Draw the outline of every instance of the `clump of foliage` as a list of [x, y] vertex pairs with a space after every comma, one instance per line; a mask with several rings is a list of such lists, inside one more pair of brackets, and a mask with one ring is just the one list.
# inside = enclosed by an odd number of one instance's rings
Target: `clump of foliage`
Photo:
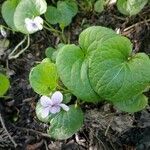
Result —
[[26, 0], [6, 0], [2, 6], [2, 14], [4, 19], [10, 28], [11, 27], [14, 31], [18, 31], [21, 32], [25, 34], [30, 34], [27, 29], [25, 25], [25, 19], [28, 18], [36, 18], [34, 17], [39, 16], [45, 13], [47, 8], [47, 5], [45, 0]]
[[[71, 23], [73, 17], [77, 14], [78, 10], [78, 7], [75, 1], [69, 0], [61, 1], [61, 0], [57, 2], [57, 7], [50, 5], [47, 8], [47, 4], [45, 0], [21, 0], [8, 0], [4, 2], [2, 6], [2, 14], [4, 19], [9, 27], [11, 27], [14, 31], [18, 31], [23, 33], [26, 34], [30, 34], [30, 33], [27, 29], [26, 22], [25, 24], [25, 19], [30, 18], [28, 19], [33, 19], [40, 15], [45, 14], [46, 21], [53, 25], [54, 24], [59, 24], [62, 30], [63, 29]], [[49, 24], [45, 22], [45, 24], [49, 27], [51, 31], [55, 31]]]
[[[71, 93], [77, 97], [77, 104], [69, 106], [71, 108], [66, 111], [63, 110], [55, 114], [51, 113], [44, 118], [42, 114], [44, 109], [43, 106], [47, 106], [47, 104], [43, 105], [40, 98], [40, 100], [37, 105], [36, 113], [39, 119], [44, 122], [51, 124], [50, 129], [48, 132], [53, 138], [60, 139], [64, 139], [68, 138], [72, 135], [78, 130], [79, 130], [83, 123], [83, 114], [80, 108], [80, 100], [87, 102], [94, 103], [101, 102], [105, 100], [111, 103], [120, 110], [131, 113], [136, 112], [144, 108], [147, 104], [147, 97], [142, 93], [149, 88], [150, 82], [150, 71], [146, 68], [150, 68], [150, 59], [146, 54], [142, 53], [138, 53], [136, 54], [132, 52], [132, 44], [129, 39], [120, 35], [116, 34], [113, 30], [103, 27], [99, 26], [94, 26], [88, 28], [81, 33], [79, 37], [79, 45], [70, 44], [62, 45], [58, 48], [58, 51], [54, 61], [48, 58], [44, 59], [41, 63], [33, 68], [30, 74], [30, 82], [32, 87], [38, 94], [43, 95], [49, 97], [53, 92], [57, 90], [61, 90], [64, 94]], [[46, 53], [49, 57], [53, 56], [51, 52], [56, 52], [53, 48], [48, 48]], [[45, 101], [49, 103], [48, 98], [45, 97]]]
[[142, 53], [134, 54], [132, 51], [132, 43], [126, 38], [117, 34], [113, 31], [109, 29], [102, 27], [90, 27], [81, 33], [79, 39], [79, 47], [73, 44], [64, 46], [60, 51], [56, 59], [56, 63], [59, 75], [62, 81], [67, 88], [71, 90], [71, 92], [79, 98], [85, 101], [92, 102], [96, 102], [104, 99], [111, 102], [115, 105], [120, 109], [124, 111], [131, 112], [135, 112], [143, 108], [147, 103], [147, 99], [142, 93], [149, 87], [150, 79], [150, 72], [147, 68], [150, 66], [150, 62], [149, 58], [146, 54]]
[[[64, 33], [64, 28], [68, 26], [72, 21], [73, 17], [78, 13], [78, 4], [82, 4], [80, 7], [84, 6], [84, 4], [98, 12], [102, 12], [108, 1], [102, 0], [97, 0], [83, 1], [80, 3], [74, 0], [60, 0], [52, 5], [47, 5], [46, 0], [6, 0], [2, 6], [2, 15], [6, 23], [13, 31], [24, 33], [28, 40], [28, 45], [16, 55], [13, 54], [16, 50], [26, 39], [20, 42], [12, 52], [10, 58], [17, 58], [29, 45], [29, 35], [34, 33], [44, 28], [50, 31], [60, 38], [63, 43], [55, 49], [51, 47], [47, 48], [46, 53], [47, 58], [45, 59], [39, 64], [32, 68], [29, 77], [30, 83], [35, 92], [42, 96], [41, 97], [36, 106], [36, 112], [37, 118], [43, 122], [50, 124], [48, 134], [55, 139], [66, 139], [70, 137], [82, 127], [83, 123], [83, 113], [80, 107], [80, 101], [94, 103], [105, 101], [111, 103], [120, 110], [131, 113], [136, 112], [144, 108], [147, 104], [147, 98], [143, 93], [149, 88], [150, 82], [150, 71], [146, 68], [150, 68], [150, 61], [148, 56], [143, 53], [138, 53], [136, 54], [132, 52], [132, 44], [129, 39], [117, 34], [112, 30], [101, 26], [93, 26], [88, 28], [81, 33], [79, 37], [79, 45], [71, 44], [65, 44], [68, 42]], [[136, 14], [147, 4], [147, 0], [117, 0], [117, 6], [119, 11], [125, 15], [131, 16]], [[3, 96], [6, 92], [9, 86], [9, 81], [4, 75], [0, 74], [0, 96]], [[72, 104], [71, 99], [72, 94], [77, 97], [75, 104]], [[40, 16], [44, 16], [45, 20]], [[57, 24], [60, 26], [55, 26]]]

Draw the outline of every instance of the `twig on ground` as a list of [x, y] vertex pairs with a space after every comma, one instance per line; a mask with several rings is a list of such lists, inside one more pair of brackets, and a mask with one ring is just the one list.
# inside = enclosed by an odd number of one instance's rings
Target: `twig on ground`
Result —
[[44, 140], [44, 143], [46, 150], [49, 150], [46, 140]]
[[150, 19], [146, 20], [143, 21], [139, 22], [138, 22], [124, 29], [123, 32], [125, 32], [129, 30], [138, 25], [142, 24], [146, 22], [146, 23], [150, 22]]
[[75, 139], [78, 144], [84, 147], [86, 147], [85, 141], [86, 143], [85, 139], [79, 139], [79, 138], [78, 134], [75, 134]]
[[2, 126], [9, 138], [13, 144], [16, 149], [17, 145], [13, 138], [9, 133], [7, 129], [3, 120], [1, 112], [0, 113], [0, 121]]
[[48, 134], [38, 131], [35, 130], [22, 127], [17, 127], [15, 126], [16, 129], [22, 130], [28, 132], [32, 132], [36, 134], [40, 135], [44, 137], [50, 138], [50, 136]]
[[110, 127], [111, 124], [113, 120], [113, 116], [110, 121], [109, 122], [109, 123], [107, 127], [104, 135], [106, 136]]

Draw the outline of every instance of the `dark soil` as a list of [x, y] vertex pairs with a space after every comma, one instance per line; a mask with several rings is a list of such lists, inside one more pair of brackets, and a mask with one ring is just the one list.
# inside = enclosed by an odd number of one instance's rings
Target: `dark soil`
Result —
[[[86, 104], [82, 106], [85, 113], [85, 120], [84, 127], [76, 134], [67, 140], [61, 141], [57, 141], [50, 138], [46, 135], [47, 125], [40, 122], [35, 115], [35, 105], [39, 98], [39, 96], [31, 89], [28, 78], [30, 70], [37, 62], [45, 58], [45, 49], [50, 46], [55, 47], [59, 42], [59, 38], [44, 30], [31, 35], [31, 44], [27, 51], [17, 59], [13, 60], [8, 60], [7, 57], [9, 52], [23, 39], [23, 35], [16, 33], [17, 34], [9, 33], [8, 38], [11, 44], [5, 54], [1, 57], [0, 62], [4, 69], [10, 76], [11, 87], [7, 94], [10, 98], [0, 101], [0, 110], [7, 129], [17, 145], [16, 149], [4, 130], [0, 125], [0, 150], [62, 150], [115, 150], [150, 150], [150, 107], [140, 112], [131, 115], [126, 113], [119, 112], [111, 106], [107, 104], [100, 104], [96, 105], [90, 104]], [[134, 45], [134, 51], [144, 52], [150, 55], [150, 23], [145, 21], [150, 18], [150, 9], [148, 6], [136, 16], [129, 18], [125, 17], [119, 13], [115, 7], [108, 7], [105, 11], [100, 14], [97, 14], [92, 12], [84, 13], [80, 11], [71, 24], [66, 30], [66, 35], [70, 36], [71, 43], [77, 43], [78, 37], [81, 31], [87, 27], [93, 25], [99, 25], [111, 28], [115, 30], [116, 28], [120, 29], [121, 33], [131, 39]], [[150, 96], [150, 92], [146, 92], [147, 96]], [[2, 18], [0, 22], [3, 22]]]

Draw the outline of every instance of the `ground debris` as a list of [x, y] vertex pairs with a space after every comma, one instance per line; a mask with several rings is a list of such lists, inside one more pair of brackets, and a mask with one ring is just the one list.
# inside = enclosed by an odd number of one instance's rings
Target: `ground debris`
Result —
[[133, 115], [130, 115], [126, 113], [116, 112], [112, 112], [111, 110], [111, 106], [108, 104], [107, 104], [98, 109], [92, 109], [87, 111], [86, 114], [85, 125], [87, 125], [86, 129], [90, 130], [89, 134], [90, 138], [89, 137], [90, 141], [91, 145], [90, 144], [91, 149], [101, 148], [103, 150], [113, 149], [114, 146], [115, 148], [115, 144], [114, 144], [117, 139], [117, 137], [132, 127], [133, 127], [134, 117]]

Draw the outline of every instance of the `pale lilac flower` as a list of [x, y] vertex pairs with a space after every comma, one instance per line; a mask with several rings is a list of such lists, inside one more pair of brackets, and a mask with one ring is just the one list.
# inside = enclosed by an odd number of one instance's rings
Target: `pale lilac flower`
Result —
[[0, 27], [0, 32], [2, 36], [6, 38], [7, 36], [7, 34], [5, 30], [1, 25]]
[[43, 19], [40, 17], [38, 16], [33, 19], [27, 18], [25, 19], [25, 23], [26, 29], [27, 29], [29, 33], [33, 33], [39, 30], [42, 30], [43, 28]]
[[43, 118], [47, 117], [49, 114], [50, 113], [55, 114], [59, 112], [60, 112], [61, 108], [66, 111], [70, 110], [68, 109], [70, 108], [66, 105], [60, 102], [64, 101], [63, 100], [63, 96], [61, 92], [57, 91], [50, 97], [52, 98], [50, 98], [46, 96], [42, 96], [40, 100], [40, 103], [43, 108], [42, 114]]

